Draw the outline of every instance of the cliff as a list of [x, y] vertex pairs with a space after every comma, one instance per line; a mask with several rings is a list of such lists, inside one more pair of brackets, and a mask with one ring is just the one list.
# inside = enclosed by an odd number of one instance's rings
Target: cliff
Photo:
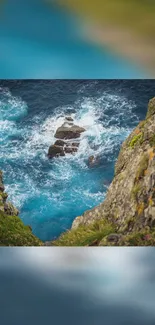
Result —
[[42, 243], [39, 239], [34, 236], [31, 230], [31, 227], [29, 226], [24, 225], [22, 221], [18, 216], [18, 210], [9, 202], [7, 202], [7, 193], [4, 192], [5, 188], [4, 187], [2, 173], [0, 170], [0, 246], [40, 246], [43, 244]]
[[107, 193], [106, 198], [100, 205], [86, 212], [81, 216], [77, 217], [73, 222], [72, 229], [61, 235], [52, 245], [63, 246], [108, 246], [112, 245], [123, 246], [148, 246], [155, 245], [155, 97], [149, 101], [146, 119], [137, 126], [125, 141], [122, 146], [115, 166], [115, 175]]

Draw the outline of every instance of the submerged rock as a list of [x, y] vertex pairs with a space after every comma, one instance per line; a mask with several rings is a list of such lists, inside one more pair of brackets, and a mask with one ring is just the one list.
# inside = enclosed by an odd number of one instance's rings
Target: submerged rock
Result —
[[92, 156], [89, 157], [88, 161], [88, 165], [89, 167], [93, 167], [99, 164], [99, 158], [92, 155]]

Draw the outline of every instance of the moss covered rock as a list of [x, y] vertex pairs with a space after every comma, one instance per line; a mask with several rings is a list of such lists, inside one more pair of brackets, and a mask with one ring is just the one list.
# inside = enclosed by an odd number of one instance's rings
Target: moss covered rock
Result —
[[6, 201], [8, 196], [4, 191], [4, 186], [3, 182], [2, 171], [0, 171], [0, 246], [41, 246], [43, 245], [41, 241], [35, 236], [34, 236], [30, 227], [31, 226], [26, 226], [18, 216], [19, 212], [13, 205], [12, 203]]
[[36, 237], [33, 234], [29, 226], [24, 225], [20, 218], [17, 216], [11, 216], [4, 213], [0, 211], [0, 246], [42, 246], [42, 242]]
[[[110, 234], [100, 233], [97, 245], [105, 246], [114, 245], [122, 246], [127, 245], [132, 245], [147, 246], [155, 244], [155, 165], [155, 97], [149, 101], [147, 116], [145, 120], [140, 123], [123, 143], [115, 166], [115, 175], [107, 193], [105, 201], [98, 206], [90, 210], [85, 212], [82, 216], [78, 216], [73, 222], [72, 229], [57, 240], [56, 243], [61, 245], [64, 238], [64, 246], [67, 241], [72, 245], [75, 246], [79, 243], [79, 237], [76, 235], [84, 229], [85, 235], [82, 231], [83, 244], [85, 244], [84, 238], [86, 239], [95, 222], [102, 225], [104, 230], [104, 224], [108, 223], [110, 225], [115, 228], [115, 234], [113, 230]], [[94, 230], [93, 235], [95, 236], [96, 231]], [[74, 239], [72, 242], [72, 234]]]

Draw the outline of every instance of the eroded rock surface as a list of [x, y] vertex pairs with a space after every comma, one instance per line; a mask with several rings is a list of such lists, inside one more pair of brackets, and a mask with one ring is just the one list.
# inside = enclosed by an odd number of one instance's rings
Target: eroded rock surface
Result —
[[18, 216], [19, 212], [16, 208], [12, 203], [7, 201], [7, 197], [8, 197], [7, 193], [5, 193], [5, 188], [3, 182], [3, 178], [2, 171], [0, 171], [0, 246], [42, 246], [42, 242], [35, 236], [33, 235], [31, 227], [29, 226], [24, 225], [22, 221]]
[[62, 126], [58, 128], [55, 134], [55, 138], [68, 140], [69, 139], [79, 138], [81, 134], [81, 133], [85, 132], [85, 129], [76, 125], [73, 125], [69, 127], [69, 126], [62, 125]]
[[[94, 223], [98, 221], [98, 225], [96, 228], [96, 234], [100, 234], [100, 240], [98, 241], [98, 245], [110, 245], [110, 241], [114, 245], [130, 245], [129, 244], [141, 245], [145, 243], [144, 245], [155, 245], [155, 97], [149, 101], [148, 110], [145, 120], [140, 123], [123, 143], [115, 167], [115, 176], [109, 188], [104, 202], [98, 206], [90, 210], [85, 212], [82, 216], [78, 216], [73, 223], [71, 232], [73, 232], [75, 238], [80, 231], [84, 227], [87, 236]], [[105, 221], [114, 226], [115, 232], [110, 237], [102, 236], [101, 231], [105, 227], [100, 227], [101, 221]], [[67, 233], [63, 236], [67, 241]], [[95, 159], [92, 156], [90, 163]], [[135, 240], [134, 234], [136, 234], [136, 238]], [[77, 243], [75, 239], [73, 243]]]
[[[65, 154], [75, 154], [78, 150], [78, 149], [80, 142], [80, 136], [85, 130], [85, 129], [76, 125], [74, 125], [72, 117], [66, 117], [64, 122], [63, 125], [56, 130], [55, 137], [57, 139], [55, 143], [50, 146], [48, 153], [48, 157], [51, 158], [63, 156], [65, 156]], [[70, 140], [75, 140], [73, 139], [78, 139], [77, 142], [73, 142]]]
[[105, 201], [97, 207], [89, 211], [85, 212], [82, 218], [78, 220], [78, 224], [76, 222], [76, 226], [81, 223], [88, 224], [97, 218], [105, 218], [116, 223], [119, 230], [130, 232], [134, 230], [140, 230], [147, 226], [152, 227], [155, 223], [155, 97], [149, 103], [146, 119], [137, 126], [122, 145], [115, 167], [115, 176], [109, 188]]

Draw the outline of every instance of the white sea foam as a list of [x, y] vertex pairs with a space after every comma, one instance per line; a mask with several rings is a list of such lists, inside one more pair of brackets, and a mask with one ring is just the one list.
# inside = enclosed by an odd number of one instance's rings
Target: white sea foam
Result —
[[[127, 125], [132, 125], [132, 119], [135, 124], [136, 117], [132, 111], [135, 106], [135, 103], [124, 98], [105, 93], [95, 98], [91, 97], [87, 98], [82, 97], [71, 106], [62, 106], [55, 108], [51, 115], [44, 119], [42, 113], [32, 119], [30, 125], [17, 124], [16, 121], [25, 111], [27, 105], [18, 98], [11, 98], [11, 94], [6, 92], [5, 99], [5, 103], [7, 110], [7, 114], [3, 112], [3, 119], [0, 120], [1, 136], [3, 140], [3, 146], [0, 154], [3, 164], [7, 163], [7, 175], [9, 172], [9, 181], [6, 187], [10, 199], [20, 210], [28, 201], [39, 205], [39, 213], [37, 217], [35, 211], [31, 211], [32, 218], [43, 218], [45, 204], [47, 212], [46, 219], [53, 213], [59, 214], [59, 210], [68, 212], [72, 202], [72, 209], [76, 209], [77, 205], [83, 212], [83, 207], [88, 208], [92, 208], [92, 201], [95, 206], [104, 199], [105, 193], [107, 186], [99, 183], [97, 188], [98, 177], [93, 170], [88, 169], [88, 159], [90, 155], [98, 156], [105, 159], [105, 163], [113, 161], [115, 152], [119, 148], [121, 143], [131, 130]], [[50, 161], [47, 158], [48, 147], [55, 142], [55, 132], [64, 122], [67, 115], [71, 116], [74, 120], [75, 124], [83, 127], [87, 130], [81, 134], [78, 152], [74, 155], [68, 154], [64, 157]], [[10, 135], [17, 134], [17, 140], [10, 139]], [[18, 142], [18, 134], [23, 138]], [[14, 162], [16, 167], [16, 171], [14, 171]], [[8, 133], [7, 141], [4, 140]], [[13, 120], [9, 120], [11, 115]], [[3, 168], [5, 175], [5, 166]], [[68, 217], [66, 214], [66, 221]]]

